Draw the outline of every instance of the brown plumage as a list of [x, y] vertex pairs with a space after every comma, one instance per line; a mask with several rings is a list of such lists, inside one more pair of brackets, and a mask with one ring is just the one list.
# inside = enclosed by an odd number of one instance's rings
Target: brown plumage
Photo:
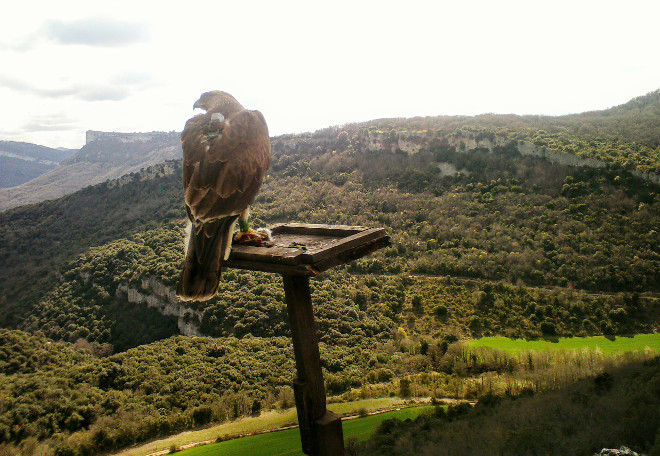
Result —
[[256, 195], [269, 166], [270, 158], [270, 143], [267, 125], [263, 116], [259, 111], [245, 110], [238, 101], [226, 92], [214, 91], [202, 94], [193, 107], [205, 109], [207, 114], [200, 114], [188, 120], [181, 136], [183, 152], [183, 180], [187, 213], [192, 225], [184, 267], [177, 291], [179, 299], [202, 301], [209, 299], [217, 291], [222, 263], [229, 256], [234, 226], [240, 214], [247, 219], [247, 210]]

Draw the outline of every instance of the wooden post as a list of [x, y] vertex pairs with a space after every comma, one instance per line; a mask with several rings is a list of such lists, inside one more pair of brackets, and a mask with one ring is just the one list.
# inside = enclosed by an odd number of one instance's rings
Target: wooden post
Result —
[[297, 374], [297, 378], [294, 382], [294, 391], [303, 452], [311, 456], [344, 456], [343, 432], [340, 418], [326, 409], [326, 400], [324, 382], [322, 373], [316, 326], [313, 313], [309, 277], [283, 274], [283, 281], [292, 335]]
[[325, 387], [323, 378], [310, 290], [309, 277], [317, 275], [333, 267], [355, 260], [379, 249], [390, 245], [390, 241], [384, 229], [342, 225], [325, 225], [291, 223], [271, 227], [273, 239], [264, 246], [233, 245], [230, 259], [223, 264], [229, 267], [282, 274], [295, 354], [297, 377], [293, 384], [303, 452], [311, 456], [344, 456], [343, 432], [340, 418], [326, 409]]

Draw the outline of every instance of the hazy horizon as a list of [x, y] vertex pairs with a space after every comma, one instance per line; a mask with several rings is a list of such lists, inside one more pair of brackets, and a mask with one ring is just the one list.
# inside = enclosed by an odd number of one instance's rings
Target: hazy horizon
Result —
[[195, 1], [171, 10], [154, 1], [91, 3], [73, 0], [55, 3], [40, 1], [14, 6], [11, 14], [0, 17], [0, 56], [4, 63], [0, 75], [0, 139], [27, 142], [54, 147], [80, 148], [87, 130], [127, 132], [180, 131], [192, 113], [192, 104], [203, 91], [217, 89], [231, 92], [246, 108], [262, 110], [273, 136], [318, 130], [325, 127], [383, 118], [446, 115], [510, 114], [559, 115], [606, 109], [659, 88], [660, 62], [653, 57], [657, 43], [655, 22], [660, 6], [653, 1], [613, 2], [557, 2], [550, 5], [510, 0], [496, 3], [477, 1], [448, 5], [420, 0], [402, 4], [391, 2], [335, 2], [331, 6], [294, 1], [241, 4]]

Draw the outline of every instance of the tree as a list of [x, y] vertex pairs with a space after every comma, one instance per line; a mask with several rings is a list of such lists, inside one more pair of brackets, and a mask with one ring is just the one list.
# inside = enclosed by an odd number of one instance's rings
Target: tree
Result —
[[411, 397], [411, 381], [408, 379], [404, 378], [399, 381], [399, 396], [403, 398], [407, 398]]
[[255, 399], [252, 404], [251, 409], [251, 415], [254, 416], [259, 416], [261, 412], [262, 405], [260, 401], [256, 399]]

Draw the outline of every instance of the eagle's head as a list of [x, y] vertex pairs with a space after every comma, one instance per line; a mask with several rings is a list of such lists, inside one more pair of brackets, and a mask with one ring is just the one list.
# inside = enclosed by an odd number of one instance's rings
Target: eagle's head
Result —
[[235, 112], [245, 109], [232, 95], [222, 91], [211, 91], [209, 92], [203, 93], [193, 106], [193, 108], [200, 108], [210, 113], [221, 113], [224, 117], [228, 117]]

